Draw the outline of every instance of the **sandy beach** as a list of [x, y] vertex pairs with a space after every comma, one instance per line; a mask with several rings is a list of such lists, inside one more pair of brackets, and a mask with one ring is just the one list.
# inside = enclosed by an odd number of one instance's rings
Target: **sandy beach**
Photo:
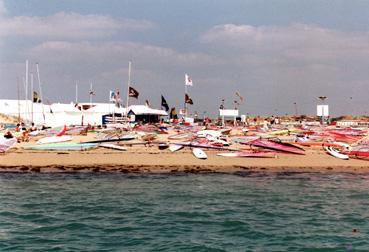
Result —
[[117, 172], [134, 172], [138, 173], [153, 172], [189, 172], [193, 173], [202, 172], [231, 172], [242, 171], [287, 172], [369, 172], [369, 165], [368, 161], [359, 159], [341, 160], [328, 155], [319, 148], [311, 149], [307, 149], [306, 155], [297, 155], [280, 153], [276, 154], [274, 158], [239, 158], [222, 157], [215, 155], [221, 151], [211, 150], [206, 151], [209, 159], [201, 160], [193, 156], [190, 148], [185, 148], [172, 154], [169, 150], [160, 150], [155, 146], [148, 147], [142, 146], [129, 147], [127, 151], [119, 151], [99, 148], [91, 150], [81, 151], [45, 151], [25, 150], [18, 148], [0, 156], [0, 172], [89, 172], [102, 172], [106, 171]]

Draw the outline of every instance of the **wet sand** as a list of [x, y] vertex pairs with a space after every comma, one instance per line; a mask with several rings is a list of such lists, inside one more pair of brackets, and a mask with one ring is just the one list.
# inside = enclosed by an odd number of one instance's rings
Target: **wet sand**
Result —
[[14, 149], [5, 154], [0, 155], [0, 172], [106, 172], [145, 173], [188, 172], [192, 173], [207, 172], [226, 172], [249, 171], [278, 172], [355, 172], [362, 173], [369, 172], [369, 161], [356, 159], [345, 160], [341, 160], [328, 155], [322, 150], [318, 148], [312, 149], [307, 149], [306, 155], [298, 155], [278, 153], [274, 158], [236, 158], [215, 156], [221, 151], [207, 150], [208, 160], [200, 160], [193, 156], [190, 148], [185, 148], [172, 154], [169, 150], [159, 150], [157, 146], [148, 147], [142, 146], [128, 147], [128, 151], [121, 151], [99, 148], [86, 151], [43, 151], [25, 150], [20, 148]]

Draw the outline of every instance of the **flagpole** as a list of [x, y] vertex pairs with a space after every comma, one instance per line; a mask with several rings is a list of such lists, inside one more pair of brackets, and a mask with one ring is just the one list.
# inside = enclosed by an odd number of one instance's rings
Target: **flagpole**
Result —
[[128, 75], [127, 90], [126, 106], [126, 119], [128, 119], [128, 114], [129, 98], [129, 90], [131, 79], [131, 61], [129, 61], [128, 71]]

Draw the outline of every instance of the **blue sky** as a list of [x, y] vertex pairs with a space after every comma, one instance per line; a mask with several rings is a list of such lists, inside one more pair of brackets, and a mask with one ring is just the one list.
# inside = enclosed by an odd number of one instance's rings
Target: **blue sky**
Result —
[[152, 105], [158, 107], [161, 93], [165, 96], [170, 106], [180, 108], [183, 102], [184, 74], [188, 73], [194, 81], [194, 86], [189, 88], [189, 93], [195, 103], [191, 108], [192, 112], [216, 114], [221, 99], [225, 99], [227, 108], [232, 108], [236, 90], [246, 99], [240, 106], [241, 114], [293, 114], [296, 101], [299, 113], [315, 114], [318, 95], [327, 95], [332, 114], [369, 114], [369, 70], [369, 1], [279, 0], [202, 1], [138, 0], [127, 1], [117, 0], [67, 0], [42, 1], [0, 0], [0, 63], [1, 89], [0, 98], [17, 98], [16, 83], [24, 77], [26, 58], [31, 62], [30, 71], [35, 71], [34, 62], [39, 63], [44, 96], [51, 102], [69, 102], [74, 100], [75, 81], [79, 82], [79, 99], [87, 101], [90, 81], [96, 91], [95, 101], [107, 102], [109, 90], [118, 89], [126, 91], [128, 60], [132, 61], [132, 85], [140, 91], [139, 104], [149, 99]]

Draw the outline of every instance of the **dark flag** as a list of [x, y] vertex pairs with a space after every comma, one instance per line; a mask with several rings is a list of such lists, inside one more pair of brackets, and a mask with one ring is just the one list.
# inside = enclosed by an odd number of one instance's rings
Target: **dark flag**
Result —
[[192, 100], [187, 93], [186, 95], [185, 93], [185, 103], [192, 105], [193, 105], [193, 101]]
[[148, 100], [146, 100], [145, 103], [146, 106], [149, 107], [150, 107], [150, 104]]
[[165, 111], [168, 111], [169, 109], [169, 108], [168, 104], [162, 94], [161, 96], [161, 106], [165, 108]]
[[138, 91], [131, 87], [129, 87], [129, 97], [133, 97], [137, 99], [138, 99], [139, 93]]
[[36, 103], [41, 103], [41, 99], [39, 97], [37, 92], [33, 91], [33, 102]]
[[170, 114], [170, 119], [178, 119], [177, 113], [175, 107], [173, 107], [172, 109], [171, 107]]

